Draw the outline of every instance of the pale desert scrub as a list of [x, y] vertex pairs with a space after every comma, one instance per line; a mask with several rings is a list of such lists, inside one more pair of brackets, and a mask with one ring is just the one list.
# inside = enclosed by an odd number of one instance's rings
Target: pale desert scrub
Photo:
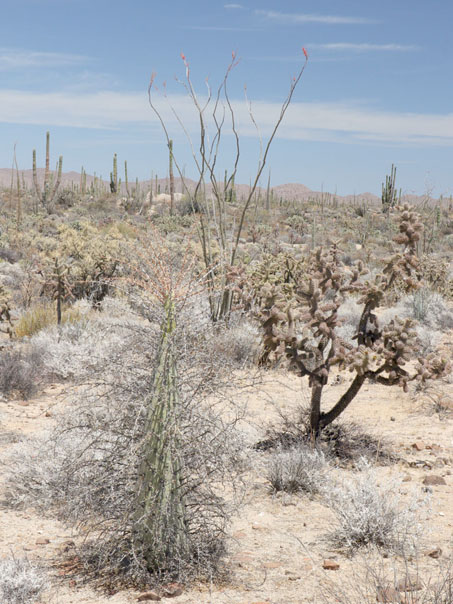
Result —
[[0, 600], [1, 604], [32, 604], [41, 601], [40, 594], [46, 586], [47, 580], [43, 571], [33, 566], [26, 558], [18, 559], [13, 557], [0, 560]]
[[302, 445], [286, 450], [278, 450], [272, 453], [268, 464], [267, 479], [270, 484], [272, 489], [276, 492], [283, 491], [291, 493], [303, 492], [309, 495], [315, 495], [322, 491], [326, 484], [328, 467], [324, 453], [320, 450], [311, 448], [307, 445]]
[[353, 476], [329, 483], [324, 491], [324, 499], [336, 516], [337, 526], [332, 528], [328, 537], [335, 547], [350, 553], [362, 547], [373, 545], [398, 553], [408, 553], [416, 550], [418, 542], [422, 534], [422, 513], [426, 512], [429, 499], [419, 491], [414, 490], [405, 497], [402, 493], [402, 478], [398, 476], [391, 477], [384, 482], [379, 480], [377, 471], [365, 461], [359, 470]]

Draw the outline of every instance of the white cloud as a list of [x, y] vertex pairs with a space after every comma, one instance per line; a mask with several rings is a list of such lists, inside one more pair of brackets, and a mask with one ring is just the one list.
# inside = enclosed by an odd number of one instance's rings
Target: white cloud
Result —
[[415, 51], [420, 49], [420, 47], [413, 45], [403, 45], [391, 43], [387, 44], [354, 43], [353, 43], [341, 42], [343, 43], [334, 43], [314, 44], [306, 45], [311, 48], [315, 48], [329, 50], [349, 50], [357, 52], [380, 51]]
[[79, 65], [87, 62], [89, 58], [85, 56], [79, 55], [50, 52], [42, 52], [5, 48], [0, 48], [0, 71], [23, 69], [32, 67], [36, 68], [57, 67], [73, 65]]
[[[278, 135], [280, 139], [330, 141], [354, 144], [369, 142], [375, 144], [389, 144], [453, 146], [453, 114], [433, 114], [381, 111], [352, 103], [302, 103], [294, 102], [290, 107]], [[135, 125], [159, 127], [156, 118], [149, 106], [146, 93], [121, 93], [108, 91], [95, 93], [33, 93], [3, 89], [0, 93], [0, 121], [10, 123], [33, 124], [100, 129], [119, 129]], [[253, 103], [254, 116], [264, 137], [270, 133], [280, 111], [280, 104], [259, 101]], [[170, 100], [189, 131], [193, 133], [198, 132], [198, 121], [196, 112], [185, 95], [169, 95]], [[256, 137], [256, 129], [250, 122], [247, 108], [242, 100], [232, 100], [241, 136]], [[165, 121], [173, 132], [178, 133], [179, 127], [166, 101], [156, 94], [156, 101]]]
[[321, 15], [301, 13], [284, 13], [276, 11], [262, 10], [255, 10], [255, 14], [266, 17], [267, 19], [289, 24], [312, 23], [335, 24], [373, 24], [377, 21], [360, 17], [349, 17], [334, 15]]

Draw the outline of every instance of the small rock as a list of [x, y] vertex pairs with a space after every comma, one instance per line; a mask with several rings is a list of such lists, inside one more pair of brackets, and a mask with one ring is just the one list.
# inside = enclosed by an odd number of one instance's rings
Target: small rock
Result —
[[153, 591], [148, 591], [150, 592], [145, 592], [141, 594], [137, 597], [137, 601], [139, 602], [148, 601], [159, 601], [162, 599], [161, 598], [157, 593]]
[[35, 543], [37, 544], [35, 545], [46, 545], [50, 543], [50, 540], [46, 538], [38, 538]]
[[409, 482], [413, 479], [412, 478], [409, 474], [405, 474], [405, 476], [403, 478], [403, 482]]
[[390, 421], [395, 422], [396, 420], [397, 419], [393, 416], [391, 416], [390, 419]]
[[428, 550], [425, 554], [425, 555], [435, 559], [438, 559], [442, 554], [442, 549], [439, 547], [438, 547], [431, 550]]
[[426, 475], [423, 480], [423, 484], [426, 485], [431, 486], [446, 485], [446, 481], [445, 480], [442, 476], [434, 475]]
[[28, 406], [31, 404], [27, 401], [21, 400], [23, 401], [18, 401], [17, 405], [18, 404], [20, 406]]
[[418, 451], [421, 451], [426, 448], [425, 447], [424, 443], [421, 441], [417, 441], [412, 444], [412, 448]]
[[338, 570], [340, 567], [339, 563], [336, 562], [336, 561], [329, 559], [327, 559], [323, 561], [323, 565], [322, 565], [325, 570]]
[[50, 411], [46, 411], [45, 413], [45, 417], [52, 417], [52, 413]]
[[183, 592], [183, 585], [179, 583], [172, 583], [165, 585], [162, 589], [162, 595], [167, 598], [171, 598], [180, 596]]

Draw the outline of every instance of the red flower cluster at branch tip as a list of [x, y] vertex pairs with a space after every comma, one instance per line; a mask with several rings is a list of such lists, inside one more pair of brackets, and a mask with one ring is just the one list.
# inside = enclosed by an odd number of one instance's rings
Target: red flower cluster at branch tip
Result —
[[232, 59], [234, 60], [236, 56], [236, 53], [233, 49], [232, 54]]
[[180, 55], [182, 60], [185, 61], [186, 59], [185, 54], [184, 56], [184, 52], [183, 54], [182, 51]]
[[308, 53], [306, 49], [304, 48], [306, 47], [302, 47], [302, 50], [306, 59], [308, 60]]

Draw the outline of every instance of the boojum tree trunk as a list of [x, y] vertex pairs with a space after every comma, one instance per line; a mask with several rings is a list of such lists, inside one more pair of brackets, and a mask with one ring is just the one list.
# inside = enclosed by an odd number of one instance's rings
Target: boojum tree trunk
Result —
[[174, 301], [169, 295], [164, 306], [164, 317], [161, 329], [161, 339], [154, 373], [151, 393], [147, 403], [147, 413], [144, 442], [137, 486], [134, 526], [135, 547], [143, 551], [150, 571], [163, 571], [173, 569], [176, 563], [189, 554], [189, 541], [185, 521], [185, 508], [182, 490], [182, 471], [179, 447], [179, 409], [180, 399], [178, 385], [177, 364], [173, 346], [173, 339], [176, 326]]

